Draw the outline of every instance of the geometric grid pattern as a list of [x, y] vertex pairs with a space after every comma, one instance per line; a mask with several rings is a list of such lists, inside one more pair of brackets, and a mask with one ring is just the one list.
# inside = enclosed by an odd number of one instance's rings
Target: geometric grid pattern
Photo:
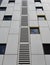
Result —
[[[50, 47], [47, 49], [47, 51], [45, 52], [45, 48], [49, 45], [50, 46], [50, 9], [49, 5], [50, 7], [50, 1], [48, 0], [42, 0], [39, 2], [34, 2], [34, 0], [27, 0], [27, 3], [26, 3], [26, 0], [24, 0], [25, 1], [25, 2], [23, 5], [22, 2], [23, 0], [16, 0], [12, 1], [14, 0], [10, 1], [12, 0], [8, 1], [10, 0], [0, 0], [0, 7], [4, 7], [7, 9], [2, 8], [4, 9], [1, 8], [0, 13], [0, 46], [2, 45], [6, 45], [6, 49], [4, 49], [5, 53], [5, 54], [0, 54], [0, 65], [8, 65], [6, 64], [11, 65], [18, 65], [18, 51], [20, 46], [18, 45], [20, 44], [24, 44], [22, 43], [27, 44], [29, 44], [30, 48], [29, 46], [30, 56], [30, 65], [49, 65], [50, 63], [50, 53], [49, 55], [50, 51]], [[23, 40], [28, 42], [20, 42], [21, 30], [22, 29], [24, 29], [22, 28], [28, 29], [28, 36], [26, 37], [29, 37], [25, 40]], [[33, 34], [30, 34], [30, 27], [39, 27], [40, 31], [40, 34], [35, 34], [37, 35]], [[3, 19], [5, 15], [8, 16], [12, 16], [12, 19], [7, 20], [3, 20]], [[24, 23], [21, 23], [21, 18], [23, 15], [24, 17], [24, 15], [26, 16], [26, 18], [27, 19], [27, 17], [28, 16], [28, 20], [26, 20], [23, 21], [25, 22], [22, 21]], [[43, 20], [43, 18], [39, 20], [37, 16], [39, 15], [45, 15], [46, 19], [44, 18]], [[43, 7], [43, 9], [38, 9], [35, 7]], [[27, 6], [27, 9], [26, 7], [22, 7], [22, 5]], [[48, 54], [45, 54], [43, 53], [47, 53]], [[23, 8], [23, 12], [22, 10]], [[21, 17], [21, 13], [22, 15]], [[28, 14], [26, 15], [25, 14]], [[0, 52], [1, 53], [1, 50]]]

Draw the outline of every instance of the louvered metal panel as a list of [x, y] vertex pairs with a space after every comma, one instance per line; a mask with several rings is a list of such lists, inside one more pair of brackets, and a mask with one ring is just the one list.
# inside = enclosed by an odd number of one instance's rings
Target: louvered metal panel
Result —
[[29, 51], [29, 44], [20, 44], [19, 55], [19, 64], [30, 64], [30, 60]]
[[28, 42], [28, 28], [21, 28], [21, 33], [20, 38], [20, 42]]

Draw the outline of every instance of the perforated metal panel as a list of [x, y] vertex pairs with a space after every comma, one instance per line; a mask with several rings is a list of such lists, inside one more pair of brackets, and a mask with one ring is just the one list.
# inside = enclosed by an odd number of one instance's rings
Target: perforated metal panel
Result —
[[22, 6], [27, 6], [27, 1], [22, 1]]
[[20, 38], [20, 42], [28, 42], [28, 28], [21, 28], [21, 33]]
[[21, 25], [24, 26], [28, 26], [28, 16], [22, 16], [21, 19]]
[[19, 56], [19, 64], [30, 64], [30, 60], [29, 53], [29, 44], [20, 44]]
[[27, 8], [23, 7], [22, 10], [22, 15], [27, 15]]

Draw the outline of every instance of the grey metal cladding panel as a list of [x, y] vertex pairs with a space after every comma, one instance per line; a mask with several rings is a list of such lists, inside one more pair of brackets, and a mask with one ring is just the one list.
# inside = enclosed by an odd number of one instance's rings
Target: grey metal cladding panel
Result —
[[27, 8], [22, 8], [22, 15], [27, 15]]
[[22, 1], [22, 6], [27, 6], [27, 1]]
[[21, 33], [20, 38], [20, 42], [28, 42], [28, 28], [21, 28]]
[[21, 19], [21, 25], [24, 26], [28, 26], [28, 16], [22, 16]]

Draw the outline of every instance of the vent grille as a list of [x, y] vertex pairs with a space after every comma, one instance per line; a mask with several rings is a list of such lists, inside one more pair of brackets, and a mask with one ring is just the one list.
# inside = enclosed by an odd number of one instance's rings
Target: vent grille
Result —
[[30, 64], [30, 60], [29, 53], [29, 44], [20, 44], [20, 48], [19, 55], [19, 64]]
[[21, 16], [21, 26], [28, 26], [28, 16]]
[[28, 42], [29, 38], [28, 40], [28, 28], [21, 28], [21, 31], [20, 42]]
[[22, 1], [22, 6], [27, 6], [27, 1]]
[[25, 8], [24, 6], [22, 9], [22, 15], [27, 15], [28, 11], [27, 13], [27, 7]]

